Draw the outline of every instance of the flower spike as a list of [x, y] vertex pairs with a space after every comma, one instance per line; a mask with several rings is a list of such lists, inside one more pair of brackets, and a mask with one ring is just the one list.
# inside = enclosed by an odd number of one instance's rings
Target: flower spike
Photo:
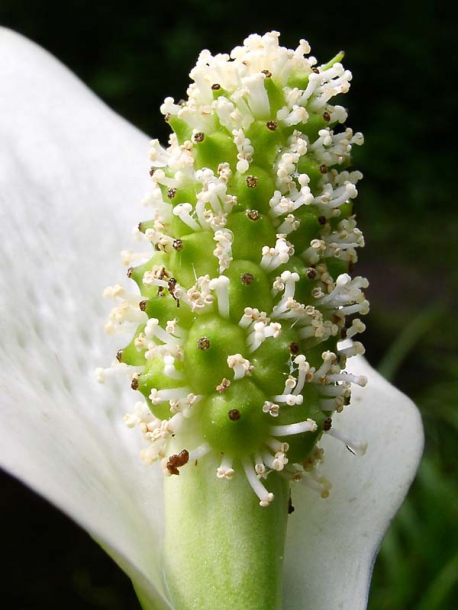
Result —
[[[365, 244], [352, 209], [361, 173], [350, 170], [352, 147], [363, 143], [362, 135], [340, 125], [347, 119], [344, 109], [331, 103], [333, 97], [348, 90], [352, 74], [341, 66], [341, 56], [318, 68], [304, 40], [294, 52], [280, 46], [278, 32], [250, 37], [229, 56], [202, 53], [193, 72], [187, 100], [178, 104], [168, 97], [161, 108], [174, 132], [165, 151], [155, 140], [151, 143], [153, 219], [140, 223], [138, 230], [154, 248], [146, 263], [144, 254], [124, 254], [127, 263], [143, 262], [129, 271], [141, 294], [136, 298], [117, 285], [105, 294], [122, 300], [110, 317], [111, 324], [140, 323], [134, 341], [122, 351], [122, 364], [131, 367], [134, 388], [141, 392], [156, 422], [154, 430], [174, 430], [172, 434], [146, 432], [152, 444], [161, 448], [147, 454], [159, 458], [172, 453], [166, 446], [174, 436], [193, 439], [191, 447], [204, 447], [222, 457], [216, 476], [226, 479], [243, 472], [263, 507], [269, 505], [274, 497], [256, 477], [277, 476], [285, 464], [296, 472], [303, 471], [323, 433], [341, 438], [324, 423], [351, 401], [351, 384], [364, 385], [365, 379], [343, 372], [347, 357], [363, 351], [359, 343], [341, 349], [339, 341], [365, 329], [361, 321], [346, 320], [354, 314], [367, 314], [366, 279], [349, 275], [358, 248]], [[178, 475], [193, 463], [175, 457], [165, 474]], [[288, 438], [288, 450], [271, 454], [268, 444]], [[179, 426], [168, 424], [179, 416]]]

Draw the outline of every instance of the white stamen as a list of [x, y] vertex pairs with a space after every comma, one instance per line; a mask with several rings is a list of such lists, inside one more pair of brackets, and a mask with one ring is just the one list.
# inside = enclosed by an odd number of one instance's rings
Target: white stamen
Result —
[[320, 368], [316, 370], [314, 378], [319, 381], [325, 378], [326, 373], [331, 369], [332, 365], [336, 362], [337, 358], [336, 354], [330, 351], [326, 351], [322, 353], [323, 363]]
[[270, 429], [271, 434], [275, 436], [280, 436], [280, 437], [293, 435], [300, 434], [304, 432], [315, 432], [317, 429], [317, 425], [315, 421], [310, 418], [304, 421], [290, 424], [278, 426], [272, 426]]
[[263, 406], [262, 409], [264, 413], [268, 413], [273, 417], [277, 417], [279, 413], [279, 406], [276, 404], [270, 401], [266, 401]]
[[222, 317], [227, 318], [229, 317], [229, 310], [230, 304], [229, 299], [228, 288], [230, 280], [227, 276], [221, 275], [217, 278], [214, 278], [210, 281], [209, 286], [210, 290], [214, 290], [217, 296], [218, 308], [219, 313]]
[[148, 319], [146, 313], [139, 309], [138, 304], [133, 304], [127, 301], [121, 301], [110, 313], [110, 320], [114, 323], [120, 325], [124, 323], [124, 322], [143, 323]]
[[197, 221], [193, 219], [190, 215], [193, 209], [191, 203], [182, 203], [174, 207], [173, 212], [174, 215], [179, 217], [185, 224], [195, 231], [200, 231], [201, 228]]
[[358, 441], [346, 435], [341, 432], [332, 428], [325, 433], [329, 435], [344, 443], [348, 450], [355, 455], [359, 455], [361, 456], [365, 454], [367, 449], [368, 443], [363, 441]]
[[265, 75], [261, 72], [248, 77], [242, 78], [243, 87], [242, 92], [246, 95], [249, 108], [255, 119], [269, 118], [270, 114], [270, 104], [268, 95], [264, 85]]
[[146, 324], [144, 331], [145, 337], [148, 339], [157, 338], [165, 344], [173, 346], [176, 345], [181, 345], [182, 341], [181, 337], [176, 337], [171, 334], [162, 328], [159, 324], [159, 320], [156, 318], [150, 318]]
[[298, 366], [298, 379], [297, 384], [293, 391], [294, 394], [299, 394], [302, 390], [306, 381], [310, 381], [313, 377], [314, 370], [311, 368], [304, 355], [299, 355], [294, 359], [294, 363]]
[[284, 234], [278, 234], [276, 243], [274, 248], [266, 246], [262, 247], [262, 257], [260, 265], [266, 271], [271, 271], [283, 264], [288, 262], [289, 258], [294, 254], [294, 247], [288, 242], [286, 240]]
[[273, 456], [267, 452], [263, 452], [263, 460], [267, 467], [273, 470], [278, 471], [282, 471], [287, 464], [288, 464], [288, 460], [285, 453], [280, 451]]
[[260, 321], [252, 323], [252, 330], [248, 336], [247, 341], [249, 348], [250, 353], [255, 352], [258, 348], [267, 338], [272, 337], [277, 338], [281, 331], [281, 324], [277, 323], [271, 323], [267, 325], [265, 321]]
[[251, 464], [248, 459], [243, 459], [242, 462], [248, 482], [258, 497], [260, 501], [260, 506], [267, 507], [272, 502], [274, 498], [274, 494], [268, 491], [260, 481], [257, 476], [256, 472]]
[[163, 361], [164, 359], [164, 368], [163, 370], [165, 375], [170, 378], [177, 380], [183, 379], [183, 374], [181, 371], [177, 371], [174, 364], [176, 359], [171, 355], [165, 355]]
[[228, 366], [234, 370], [234, 381], [242, 378], [246, 375], [251, 375], [253, 368], [250, 362], [239, 354], [237, 354], [228, 356], [227, 361]]
[[193, 411], [192, 407], [202, 398], [202, 396], [189, 393], [186, 397], [177, 399], [173, 399], [169, 401], [170, 407], [171, 414], [180, 413], [183, 417], [187, 418], [191, 417]]
[[140, 264], [145, 262], [151, 258], [151, 252], [135, 252], [128, 250], [123, 250], [121, 253], [122, 265], [129, 267], [134, 263], [138, 263]]
[[322, 476], [318, 476], [312, 472], [303, 472], [300, 481], [301, 482], [311, 489], [318, 492], [323, 499], [329, 497], [329, 493], [331, 488], [331, 484], [326, 478]]
[[260, 321], [266, 324], [270, 323], [270, 320], [265, 312], [261, 312], [256, 308], [248, 307], [244, 309], [244, 313], [242, 317], [239, 322], [239, 326], [242, 328], [247, 328], [251, 324], [255, 322]]
[[196, 448], [190, 451], [189, 454], [188, 463], [190, 463], [195, 462], [203, 457], [211, 451], [211, 446], [207, 443], [203, 443]]
[[230, 479], [233, 477], [234, 471], [232, 467], [233, 462], [233, 458], [225, 455], [222, 460], [221, 464], [218, 468], [216, 474], [217, 478], [223, 478]]
[[320, 409], [324, 412], [336, 412], [340, 413], [343, 409], [345, 404], [345, 396], [337, 396], [333, 399], [329, 398], [328, 399], [320, 398], [319, 403]]
[[177, 387], [179, 388], [163, 389], [159, 390], [155, 388], [152, 388], [150, 393], [149, 398], [153, 404], [159, 404], [164, 402], [173, 401], [177, 400], [184, 399], [191, 393], [189, 388], [185, 387]]
[[214, 235], [214, 240], [217, 242], [217, 246], [213, 252], [214, 255], [218, 258], [219, 264], [219, 273], [221, 273], [228, 268], [233, 259], [232, 255], [232, 251], [233, 233], [228, 229], [222, 229], [216, 231]]
[[274, 453], [280, 452], [287, 453], [289, 449], [289, 444], [285, 442], [279, 440], [273, 437], [271, 437], [267, 439], [266, 444]]
[[351, 346], [341, 349], [339, 349], [339, 355], [349, 358], [358, 355], [362, 355], [365, 353], [365, 349], [363, 344], [359, 342], [354, 342]]
[[288, 214], [281, 225], [279, 225], [277, 230], [281, 233], [287, 235], [292, 232], [298, 229], [300, 225], [300, 221], [296, 219], [293, 214]]
[[106, 380], [113, 377], [122, 376], [127, 376], [132, 379], [134, 376], [143, 372], [145, 367], [143, 366], [136, 366], [128, 365], [125, 363], [119, 363], [118, 361], [114, 361], [110, 367], [106, 368], [96, 368], [94, 373], [97, 383], [104, 384]]
[[359, 318], [354, 320], [353, 319], [351, 326], [346, 331], [346, 338], [349, 339], [353, 338], [355, 335], [364, 332], [366, 328], [366, 326]]
[[276, 395], [272, 397], [274, 401], [282, 403], [286, 403], [289, 406], [299, 405], [303, 403], [303, 396], [299, 394], [300, 395], [296, 395], [289, 393], [291, 394], [288, 394]]
[[327, 375], [327, 381], [331, 383], [339, 382], [340, 381], [344, 382], [353, 383], [361, 387], [365, 387], [367, 383], [367, 377], [363, 376], [357, 376], [347, 372], [341, 372], [343, 373]]

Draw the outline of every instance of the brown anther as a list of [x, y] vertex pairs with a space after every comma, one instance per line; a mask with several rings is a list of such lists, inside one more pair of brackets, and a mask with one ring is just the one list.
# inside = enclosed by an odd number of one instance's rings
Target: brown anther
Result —
[[173, 248], [177, 251], [181, 251], [182, 250], [184, 246], [182, 240], [180, 239], [175, 239], [172, 244]]
[[289, 346], [289, 350], [292, 355], [296, 355], [298, 354], [300, 350], [300, 346], [299, 343], [295, 342], [292, 342]]
[[134, 269], [133, 267], [130, 267], [128, 268], [126, 273], [128, 278], [131, 278], [133, 273]]
[[277, 123], [274, 121], [268, 121], [266, 124], [267, 128], [272, 131], [275, 131], [277, 128]]
[[216, 391], [220, 393], [221, 393], [227, 390], [231, 383], [229, 379], [223, 378], [221, 382], [217, 387], [216, 385]]
[[313, 67], [312, 70], [313, 73], [317, 74], [319, 73], [319, 69], [315, 67]]
[[177, 190], [176, 188], [170, 188], [167, 193], [167, 197], [170, 199], [172, 199], [176, 196]]
[[342, 340], [346, 338], [347, 336], [347, 330], [345, 327], [341, 329], [340, 333], [340, 337]]
[[137, 390], [139, 385], [139, 382], [137, 377], [133, 377], [132, 381], [131, 382], [131, 387], [133, 390]]
[[326, 224], [327, 220], [325, 216], [320, 216], [316, 219], [318, 220], [319, 224], [324, 225]]
[[241, 418], [241, 414], [239, 410], [237, 409], [230, 409], [232, 410], [228, 411], [228, 416], [231, 421], [236, 421], [240, 419]]
[[325, 431], [329, 431], [332, 427], [332, 418], [330, 417], [328, 417], [324, 419], [323, 424], [323, 430]]
[[149, 171], [149, 176], [150, 174], [151, 178], [156, 170], [156, 168], [155, 167], [151, 167]]
[[172, 114], [168, 113], [166, 114], [165, 114], [164, 118], [165, 122], [169, 123], [168, 122], [170, 121], [171, 115]]
[[206, 337], [200, 337], [197, 342], [197, 346], [199, 350], [205, 351], [209, 349], [211, 344], [210, 345], [210, 340]]
[[116, 355], [116, 359], [119, 361], [117, 362], [122, 362], [122, 351], [124, 350], [118, 350], [117, 354]]
[[201, 143], [205, 138], [205, 134], [202, 132], [198, 132], [194, 134], [193, 138], [194, 142]]
[[147, 300], [143, 300], [139, 302], [139, 308], [141, 311], [145, 311], [147, 306], [148, 301]]
[[216, 83], [211, 86], [211, 89], [215, 91], [216, 91], [221, 89], [221, 85], [217, 83]]
[[[164, 266], [160, 270], [158, 277], [158, 279], [163, 280], [165, 276], [166, 277], [169, 277], [169, 275]], [[161, 297], [165, 296], [164, 289], [164, 287], [163, 286], [159, 286], [158, 289], [158, 296]]]
[[180, 475], [178, 468], [188, 463], [189, 457], [189, 452], [184, 449], [179, 454], [175, 454], [169, 457], [166, 465], [167, 469], [171, 475]]
[[163, 265], [160, 270], [159, 277], [161, 280], [165, 278], [166, 277], [171, 277], [169, 273]]
[[329, 112], [327, 111], [325, 111], [322, 116], [324, 121], [329, 122], [331, 120], [331, 116]]
[[328, 168], [327, 165], [323, 164], [322, 163], [319, 167], [319, 170], [321, 174], [326, 174], [328, 172]]
[[259, 220], [261, 216], [259, 212], [256, 210], [250, 210], [246, 212], [246, 215], [250, 220], [255, 221]]
[[249, 175], [251, 176], [247, 176], [246, 181], [246, 186], [249, 188], [255, 188], [258, 186], [259, 180], [256, 176], [255, 176]]
[[173, 297], [177, 304], [177, 308], [181, 307], [180, 306], [180, 302], [178, 298], [176, 297], [175, 292], [177, 281], [175, 278], [171, 277], [168, 281], [168, 285], [167, 285], [169, 293]]
[[317, 272], [315, 268], [313, 267], [309, 267], [307, 270], [306, 274], [308, 279], [312, 280], [316, 278], [317, 274]]
[[246, 285], [250, 285], [252, 284], [254, 280], [254, 276], [250, 273], [245, 273], [241, 275], [241, 280], [242, 284]]
[[261, 71], [265, 76], [266, 78], [270, 78], [272, 77], [272, 73], [268, 70], [266, 69]]

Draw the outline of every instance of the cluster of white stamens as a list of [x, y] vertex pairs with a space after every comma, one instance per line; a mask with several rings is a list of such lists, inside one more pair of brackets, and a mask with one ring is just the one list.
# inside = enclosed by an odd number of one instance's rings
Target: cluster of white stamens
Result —
[[[151, 192], [143, 202], [152, 208], [152, 219], [135, 228], [134, 238], [153, 248], [152, 252], [122, 252], [124, 265], [143, 264], [135, 278], [142, 295], [131, 295], [119, 283], [105, 291], [104, 296], [118, 301], [106, 325], [107, 333], [116, 334], [123, 327], [139, 326], [133, 340], [119, 355], [115, 368], [97, 371], [99, 382], [113, 374], [131, 375], [132, 387], [143, 392], [148, 404], [137, 404], [134, 413], [126, 416], [126, 425], [139, 427], [150, 446], [142, 454], [146, 463], [160, 460], [165, 475], [179, 474], [179, 468], [214, 451], [223, 456], [215, 476], [229, 480], [240, 466], [263, 507], [274, 500], [263, 481], [273, 471], [316, 488], [326, 497], [330, 485], [314, 470], [322, 459], [322, 451], [316, 447], [297, 464], [288, 459], [289, 445], [308, 434], [317, 439], [323, 432], [341, 440], [352, 452], [362, 453], [364, 445], [342, 435], [331, 426], [331, 416], [349, 403], [352, 383], [364, 387], [366, 379], [344, 372], [347, 358], [365, 350], [360, 343], [337, 344], [343, 338], [352, 339], [366, 327], [358, 318], [347, 324], [346, 317], [368, 312], [367, 280], [347, 274], [365, 240], [349, 210], [356, 195], [360, 172], [346, 170], [353, 146], [362, 144], [362, 134], [338, 126], [346, 120], [345, 108], [329, 104], [331, 98], [348, 90], [352, 74], [341, 65], [342, 53], [321, 68], [303, 39], [294, 51], [279, 46], [277, 31], [261, 36], [251, 36], [228, 56], [202, 52], [192, 73], [187, 102], [177, 104], [168, 97], [160, 109], [175, 131], [166, 150], [155, 139], [151, 143]], [[191, 447], [167, 458], [171, 439], [192, 424], [192, 430], [199, 430], [207, 399], [220, 401], [245, 384], [252, 384], [264, 397], [254, 409], [269, 431], [263, 442], [239, 456], [215, 447], [203, 432]], [[289, 332], [294, 339], [285, 345], [281, 373], [274, 387], [257, 374], [260, 367], [269, 367], [269, 348], [279, 343]], [[202, 320], [217, 321], [230, 336], [245, 343], [220, 347], [218, 331], [190, 345], [193, 327]], [[237, 301], [240, 289], [246, 295], [250, 285], [267, 287], [260, 302], [265, 311]], [[212, 353], [223, 368], [209, 384], [197, 364], [207, 354], [212, 367]], [[243, 416], [235, 404], [223, 422], [234, 430]], [[268, 237], [261, 240], [253, 229], [259, 219]], [[321, 353], [315, 348], [327, 340], [332, 348]], [[329, 259], [338, 261], [338, 272], [330, 271]], [[188, 364], [186, 358], [191, 352], [197, 361]], [[202, 241], [202, 261], [196, 252]], [[274, 154], [263, 157], [270, 146]], [[315, 402], [308, 405], [309, 394]]]
[[232, 260], [232, 247], [233, 235], [232, 231], [225, 229], [215, 231], [214, 240], [218, 243], [213, 253], [218, 260], [219, 264], [219, 273], [223, 273], [229, 266]]
[[274, 247], [264, 246], [262, 249], [262, 256], [260, 266], [266, 271], [271, 271], [275, 269], [279, 266], [288, 262], [289, 258], [294, 254], [294, 247], [285, 238], [285, 234], [277, 234], [277, 240]]

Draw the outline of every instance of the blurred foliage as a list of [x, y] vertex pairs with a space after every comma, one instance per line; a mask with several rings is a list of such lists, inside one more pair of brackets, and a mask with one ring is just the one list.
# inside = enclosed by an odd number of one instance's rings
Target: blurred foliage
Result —
[[[166, 142], [168, 132], [158, 108], [168, 94], [178, 99], [185, 95], [189, 72], [201, 48], [226, 53], [252, 32], [281, 31], [284, 46], [295, 46], [301, 37], [310, 40], [312, 51], [323, 63], [343, 47], [346, 52], [345, 64], [354, 74], [351, 92], [345, 100], [350, 112], [350, 126], [365, 133], [366, 145], [355, 154], [355, 165], [365, 173], [356, 209], [367, 241], [358, 271], [371, 279], [369, 295], [372, 307], [365, 339], [369, 361], [377, 365], [420, 406], [425, 422], [426, 448], [419, 476], [387, 536], [375, 567], [369, 610], [446, 610], [458, 607], [458, 467], [456, 457], [458, 442], [458, 326], [454, 319], [458, 282], [458, 210], [454, 190], [455, 144], [450, 126], [457, 112], [453, 68], [458, 65], [456, 43], [457, 3], [431, 0], [388, 0], [366, 4], [359, 1], [270, 5], [263, 1], [184, 0], [157, 5], [145, 0], [118, 2], [0, 0], [0, 24], [13, 28], [41, 44], [77, 73], [105, 102], [145, 132]], [[115, 608], [114, 597], [122, 609], [137, 607], [122, 578], [115, 592], [97, 588], [77, 562], [69, 579], [83, 605], [72, 606], [68, 592], [65, 607]], [[39, 605], [37, 596], [30, 606], [23, 598], [12, 599], [9, 607], [32, 608]], [[52, 606], [57, 608], [63, 604], [56, 596]]]

